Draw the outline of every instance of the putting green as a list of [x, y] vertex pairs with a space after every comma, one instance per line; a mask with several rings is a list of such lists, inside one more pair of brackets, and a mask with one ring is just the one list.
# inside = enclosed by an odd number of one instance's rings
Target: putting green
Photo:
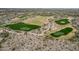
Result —
[[21, 23], [9, 24], [4, 26], [12, 29], [15, 30], [16, 30], [29, 31], [35, 29], [42, 27], [41, 26], [29, 24], [27, 24], [20, 22]]
[[27, 19], [27, 16], [26, 15], [22, 15], [17, 17], [20, 18], [24, 20], [25, 19]]
[[63, 19], [55, 21], [57, 24], [61, 25], [65, 25], [71, 22], [68, 21], [68, 19]]
[[51, 35], [55, 37], [59, 37], [65, 35], [66, 35], [72, 31], [73, 29], [69, 27], [67, 27], [65, 28], [60, 30], [51, 34]]

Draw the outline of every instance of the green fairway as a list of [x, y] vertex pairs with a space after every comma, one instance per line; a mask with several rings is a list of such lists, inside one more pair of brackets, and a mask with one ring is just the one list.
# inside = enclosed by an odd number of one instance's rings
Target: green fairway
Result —
[[12, 29], [15, 30], [16, 30], [29, 31], [35, 29], [42, 27], [41, 26], [29, 24], [27, 24], [20, 22], [21, 23], [9, 24], [4, 26]]
[[71, 22], [68, 21], [68, 19], [63, 19], [55, 21], [57, 24], [61, 25], [65, 25]]
[[66, 35], [72, 31], [73, 29], [69, 27], [67, 27], [65, 28], [60, 30], [51, 34], [51, 35], [55, 37], [59, 37], [65, 35]]

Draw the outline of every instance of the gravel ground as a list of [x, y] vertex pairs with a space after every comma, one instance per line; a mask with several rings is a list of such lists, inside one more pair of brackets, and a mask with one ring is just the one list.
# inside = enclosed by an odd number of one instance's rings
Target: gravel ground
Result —
[[7, 39], [4, 38], [4, 40], [7, 40], [2, 42], [4, 43], [1, 44], [1, 46], [0, 50], [3, 51], [15, 51], [13, 50], [18, 51], [72, 51], [77, 50], [75, 51], [79, 50], [79, 45], [78, 47], [79, 43], [78, 42], [74, 42], [67, 40], [64, 39], [56, 40], [46, 36], [45, 38], [45, 36], [41, 36], [33, 35], [29, 32], [28, 33], [24, 32], [18, 33], [16, 32], [12, 33], [14, 32], [9, 32], [8, 30], [9, 36], [5, 38]]

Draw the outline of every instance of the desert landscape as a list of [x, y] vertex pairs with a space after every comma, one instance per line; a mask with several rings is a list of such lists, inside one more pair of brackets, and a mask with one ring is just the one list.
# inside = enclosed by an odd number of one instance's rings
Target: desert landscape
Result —
[[21, 8], [0, 8], [0, 51], [79, 51], [79, 9], [75, 8], [47, 8], [25, 8], [27, 9]]

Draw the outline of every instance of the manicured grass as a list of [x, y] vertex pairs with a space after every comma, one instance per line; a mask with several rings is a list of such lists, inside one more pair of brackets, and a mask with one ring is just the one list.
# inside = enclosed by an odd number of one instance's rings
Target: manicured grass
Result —
[[65, 25], [71, 22], [68, 21], [68, 19], [63, 19], [55, 21], [57, 24], [61, 25]]
[[27, 19], [27, 17], [28, 16], [22, 15], [20, 16], [18, 17], [22, 19]]
[[15, 30], [16, 30], [29, 31], [35, 29], [42, 27], [41, 26], [29, 24], [27, 24], [20, 22], [21, 23], [9, 24], [4, 26], [12, 29]]
[[51, 34], [52, 36], [57, 37], [58, 37], [69, 34], [73, 29], [69, 27], [67, 27], [65, 28], [60, 30]]

